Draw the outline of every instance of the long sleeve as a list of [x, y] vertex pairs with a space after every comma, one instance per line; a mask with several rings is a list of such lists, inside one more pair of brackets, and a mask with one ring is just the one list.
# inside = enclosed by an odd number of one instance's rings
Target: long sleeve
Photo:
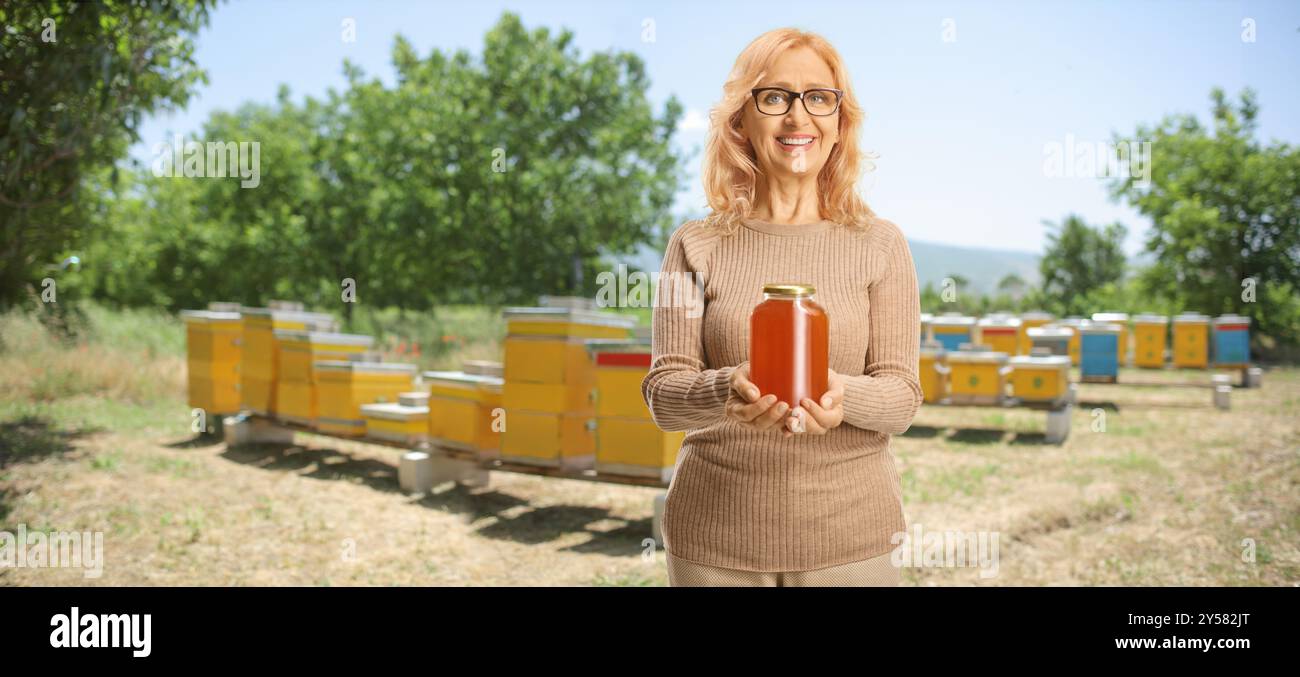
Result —
[[869, 288], [869, 339], [863, 375], [844, 375], [844, 422], [859, 428], [891, 434], [902, 433], [908, 429], [923, 399], [919, 381], [920, 306], [915, 266], [906, 240], [899, 231], [895, 231], [887, 272]]
[[665, 431], [684, 431], [714, 424], [725, 417], [725, 407], [730, 391], [730, 377], [736, 366], [705, 370], [702, 334], [704, 296], [701, 278], [706, 272], [691, 265], [685, 235], [690, 223], [674, 231], [666, 248], [658, 285], [658, 294], [652, 313], [652, 367], [642, 382], [643, 398], [657, 427]]

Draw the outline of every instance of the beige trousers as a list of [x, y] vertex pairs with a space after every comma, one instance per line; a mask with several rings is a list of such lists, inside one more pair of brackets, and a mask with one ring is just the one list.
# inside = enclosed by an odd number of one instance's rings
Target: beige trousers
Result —
[[752, 586], [765, 587], [843, 587], [852, 586], [875, 587], [896, 587], [901, 579], [901, 570], [890, 561], [891, 552], [864, 560], [816, 570], [783, 572], [759, 572], [716, 567], [678, 558], [666, 552], [669, 586], [738, 587]]

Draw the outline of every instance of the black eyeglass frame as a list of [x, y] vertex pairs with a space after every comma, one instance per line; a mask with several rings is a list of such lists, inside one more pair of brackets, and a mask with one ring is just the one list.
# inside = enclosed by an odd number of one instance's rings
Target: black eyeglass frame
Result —
[[[754, 101], [756, 109], [760, 114], [771, 116], [787, 115], [792, 108], [795, 99], [799, 99], [805, 110], [810, 116], [824, 117], [836, 114], [843, 100], [843, 90], [832, 88], [812, 88], [799, 93], [779, 87], [760, 87], [751, 90], [751, 95]], [[830, 92], [835, 94], [835, 108], [828, 113], [814, 114], [808, 108], [803, 96], [812, 92]], [[762, 110], [759, 104], [759, 94], [766, 91], [779, 91], [785, 93], [789, 98], [787, 108], [782, 113], [768, 113]]]

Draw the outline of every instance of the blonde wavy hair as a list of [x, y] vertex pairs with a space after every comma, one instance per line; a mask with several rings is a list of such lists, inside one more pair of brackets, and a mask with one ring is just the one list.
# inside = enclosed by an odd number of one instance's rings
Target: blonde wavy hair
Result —
[[856, 184], [862, 173], [874, 168], [873, 156], [864, 154], [857, 143], [865, 114], [854, 94], [844, 63], [836, 49], [821, 35], [792, 28], [780, 28], [761, 34], [740, 53], [723, 87], [723, 98], [710, 111], [709, 132], [702, 164], [702, 180], [711, 212], [705, 219], [706, 223], [728, 233], [734, 233], [741, 220], [751, 216], [759, 169], [754, 152], [738, 128], [746, 105], [752, 97], [751, 90], [758, 85], [773, 61], [787, 49], [808, 46], [827, 63], [833, 75], [833, 86], [844, 91], [839, 110], [839, 138], [817, 178], [821, 218], [865, 230], [876, 216], [857, 192]]

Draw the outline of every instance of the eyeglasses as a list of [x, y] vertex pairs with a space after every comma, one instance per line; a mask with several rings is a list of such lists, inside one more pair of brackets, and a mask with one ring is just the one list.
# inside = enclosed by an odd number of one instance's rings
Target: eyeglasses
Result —
[[789, 112], [796, 98], [801, 100], [806, 111], [812, 116], [828, 116], [837, 112], [843, 94], [842, 90], [830, 88], [809, 89], [801, 93], [775, 87], [766, 87], [751, 90], [758, 112], [767, 115], [784, 115]]

